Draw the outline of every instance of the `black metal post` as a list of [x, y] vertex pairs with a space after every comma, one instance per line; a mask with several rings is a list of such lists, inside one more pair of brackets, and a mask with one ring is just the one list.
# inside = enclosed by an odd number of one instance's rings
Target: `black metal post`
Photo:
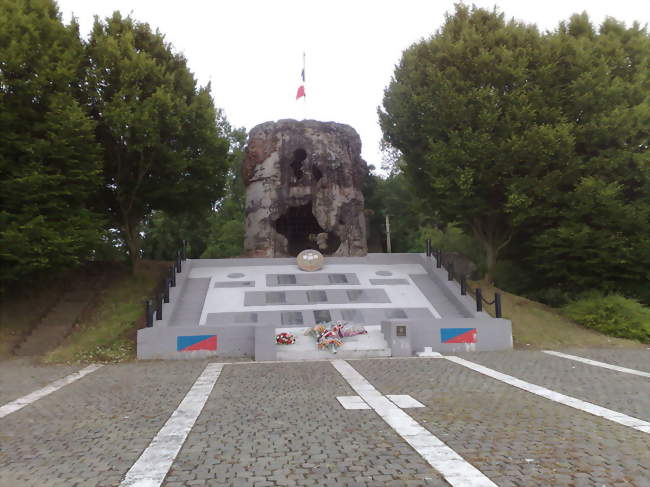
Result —
[[427, 257], [431, 257], [432, 253], [431, 243], [431, 239], [426, 239], [426, 253]]
[[146, 326], [147, 327], [152, 327], [153, 325], [153, 313], [152, 304], [150, 300], [146, 300], [145, 303]]
[[181, 260], [185, 261], [187, 257], [186, 256], [187, 244], [186, 240], [182, 240], [181, 255]]
[[454, 269], [453, 262], [450, 262], [449, 266], [448, 267], [448, 281], [452, 281], [454, 278]]
[[482, 296], [482, 292], [480, 288], [475, 289], [476, 302], [476, 306], [477, 312], [481, 312], [482, 310], [482, 304], [483, 304], [482, 300], [483, 300]]
[[495, 312], [496, 318], [501, 318], [502, 316], [501, 300], [501, 296], [500, 293], [495, 293], [495, 299], [494, 297], [495, 307]]
[[163, 299], [164, 303], [169, 303], [170, 301], [170, 279], [168, 278], [164, 278], [164, 288]]
[[466, 279], [464, 275], [461, 275], [460, 280], [461, 295], [467, 295], [467, 286]]
[[162, 310], [163, 298], [162, 294], [159, 294], [157, 297], [156, 321], [157, 320], [162, 320]]
[[180, 273], [182, 272], [182, 268], [180, 250], [178, 253], [177, 251], [176, 264], [176, 272]]
[[169, 268], [169, 277], [170, 287], [175, 287], [176, 285], [175, 267], [174, 265]]
[[438, 249], [436, 252], [436, 266], [437, 268], [441, 268], [442, 266], [442, 251]]

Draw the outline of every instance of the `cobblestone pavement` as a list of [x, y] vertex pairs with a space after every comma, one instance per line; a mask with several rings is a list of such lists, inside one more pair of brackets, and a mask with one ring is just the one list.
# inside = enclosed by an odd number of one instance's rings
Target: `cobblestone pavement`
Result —
[[[349, 361], [352, 365], [384, 394], [410, 394], [428, 408], [408, 410], [414, 418], [500, 486], [551, 486], [594, 487], [628, 485], [645, 487], [650, 485], [650, 436], [512, 387], [443, 359], [419, 359], [421, 360]], [[526, 355], [521, 356], [519, 367], [526, 367]]]
[[175, 409], [207, 362], [156, 362], [106, 366], [12, 414], [0, 419], [0, 487], [88, 486], [114, 486], [119, 484], [124, 475]]
[[638, 349], [627, 349], [623, 351], [616, 349], [563, 349], [558, 351], [608, 363], [614, 365], [640, 370], [641, 371], [650, 372], [650, 346]]
[[207, 485], [311, 485], [315, 486], [376, 485], [414, 486], [419, 485], [447, 486], [446, 482], [372, 410], [343, 410], [335, 397], [355, 394], [338, 372], [327, 362], [300, 363], [233, 365], [224, 369], [201, 416], [192, 430], [167, 479], [166, 486]]
[[[650, 382], [648, 378], [610, 370], [539, 352], [525, 351], [514, 351], [506, 354], [493, 352], [483, 352], [471, 354], [457, 354], [466, 359], [547, 388], [650, 422]], [[648, 359], [650, 363], [650, 351]]]
[[53, 381], [62, 378], [82, 368], [82, 366], [70, 366], [66, 365], [46, 366], [35, 363], [29, 358], [17, 358], [0, 361], [0, 406], [32, 392], [43, 387]]
[[[372, 410], [344, 410], [335, 397], [355, 393], [328, 362], [227, 364], [163, 484], [167, 487], [203, 485], [212, 486], [299, 485], [366, 486], [449, 485]], [[499, 486], [622, 487], [650, 487], [650, 435], [645, 434], [520, 390], [443, 359], [374, 359], [348, 362], [383, 394], [409, 394], [428, 407], [405, 411]], [[163, 361], [108, 365], [0, 420], [0, 487], [117, 486], [178, 405], [209, 361]], [[650, 380], [529, 351], [463, 354], [464, 358], [566, 394], [645, 419], [650, 411]], [[11, 361], [0, 363], [0, 387], [7, 392], [5, 402], [77, 370], [54, 367], [37, 368]], [[608, 351], [576, 350], [569, 353], [643, 370], [643, 350]]]

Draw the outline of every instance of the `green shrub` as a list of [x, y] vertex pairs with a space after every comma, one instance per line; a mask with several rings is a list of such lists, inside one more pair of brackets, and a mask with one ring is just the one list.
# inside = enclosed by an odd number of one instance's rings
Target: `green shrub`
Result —
[[409, 252], [423, 252], [426, 247], [426, 239], [431, 239], [433, 249], [439, 249], [445, 252], [458, 252], [474, 262], [482, 272], [484, 269], [484, 258], [482, 250], [476, 239], [463, 231], [458, 223], [450, 223], [442, 230], [435, 227], [423, 226], [419, 228], [414, 241], [410, 244]]
[[637, 301], [614, 294], [605, 296], [597, 293], [591, 293], [567, 305], [563, 309], [564, 314], [573, 321], [582, 325], [612, 336], [634, 339], [646, 343], [650, 342], [650, 308], [645, 307]]

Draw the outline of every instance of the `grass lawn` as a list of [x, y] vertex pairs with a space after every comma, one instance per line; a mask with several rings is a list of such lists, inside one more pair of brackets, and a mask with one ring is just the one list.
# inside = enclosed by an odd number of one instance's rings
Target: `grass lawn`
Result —
[[134, 359], [136, 355], [136, 335], [137, 329], [144, 327], [144, 302], [156, 287], [170, 264], [162, 262], [143, 261], [134, 275], [126, 274], [112, 283], [105, 291], [96, 309], [87, 319], [78, 324], [75, 330], [62, 345], [48, 353], [44, 358], [44, 362], [114, 362]]
[[[579, 325], [566, 318], [557, 310], [537, 302], [496, 289], [502, 295], [502, 309], [503, 317], [511, 320], [515, 348], [522, 349], [568, 348], [593, 347], [639, 347], [644, 345], [636, 341], [612, 337], [597, 332]], [[495, 288], [483, 282], [471, 282], [472, 289], [479, 285], [483, 291], [483, 295], [488, 301], [493, 299]], [[485, 306], [484, 310], [494, 316], [493, 306]]]

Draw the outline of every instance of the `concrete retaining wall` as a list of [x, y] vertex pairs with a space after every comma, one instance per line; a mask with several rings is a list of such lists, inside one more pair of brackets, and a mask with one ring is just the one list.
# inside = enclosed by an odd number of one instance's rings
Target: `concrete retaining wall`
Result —
[[[420, 264], [427, 273], [410, 275], [415, 284], [433, 305], [446, 308], [442, 318], [436, 319], [426, 310], [407, 308], [403, 318], [386, 315], [384, 309], [364, 309], [364, 317], [368, 324], [379, 324], [393, 356], [412, 356], [429, 346], [436, 352], [484, 351], [512, 349], [512, 330], [510, 320], [495, 319], [483, 312], [476, 312], [476, 304], [471, 296], [461, 296], [458, 283], [447, 280], [446, 270], [435, 268], [435, 259], [422, 254], [370, 254], [365, 257], [327, 257], [327, 264], [345, 264], [353, 272], [355, 264]], [[206, 326], [197, 326], [198, 314], [191, 325], [180, 317], [185, 316], [183, 303], [191, 307], [194, 314], [199, 313], [205, 292], [192, 292], [188, 283], [191, 270], [203, 267], [233, 267], [293, 265], [296, 260], [291, 258], [264, 259], [251, 258], [247, 259], [220, 259], [188, 260], [183, 262], [183, 272], [177, 275], [177, 287], [170, 289], [170, 303], [163, 305], [163, 319], [154, 321], [154, 327], [138, 330], [137, 353], [139, 359], [181, 359], [211, 357], [249, 357], [258, 360], [276, 360], [277, 350], [273, 337], [275, 327], [288, 327], [282, 321], [281, 311], [258, 311], [254, 313], [227, 313], [208, 315]], [[234, 316], [242, 314], [254, 314], [256, 322], [242, 322]], [[338, 319], [343, 311], [332, 309], [332, 319]], [[303, 325], [312, 325], [308, 312]]]

